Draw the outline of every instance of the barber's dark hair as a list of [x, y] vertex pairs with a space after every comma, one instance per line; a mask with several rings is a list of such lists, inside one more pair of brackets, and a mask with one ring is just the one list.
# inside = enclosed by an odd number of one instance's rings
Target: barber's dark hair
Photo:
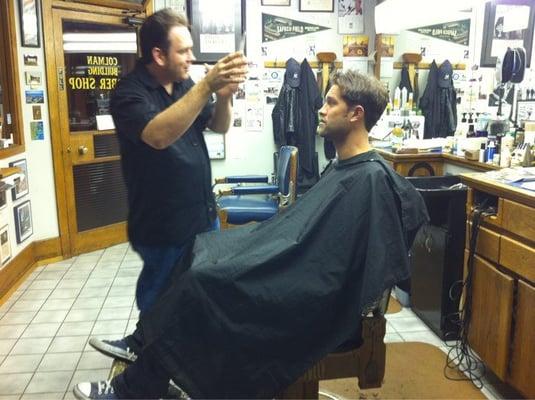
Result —
[[152, 49], [156, 47], [160, 48], [166, 55], [169, 48], [169, 31], [176, 26], [182, 26], [187, 27], [189, 26], [187, 18], [183, 15], [177, 13], [170, 8], [166, 8], [158, 11], [148, 17], [141, 26], [139, 37], [141, 50], [141, 62], [144, 64], [148, 64], [152, 62]]
[[369, 132], [380, 118], [388, 102], [388, 92], [382, 83], [375, 78], [352, 70], [344, 71], [336, 71], [330, 76], [331, 84], [339, 86], [342, 99], [350, 106], [360, 105], [364, 108], [365, 124], [366, 130]]

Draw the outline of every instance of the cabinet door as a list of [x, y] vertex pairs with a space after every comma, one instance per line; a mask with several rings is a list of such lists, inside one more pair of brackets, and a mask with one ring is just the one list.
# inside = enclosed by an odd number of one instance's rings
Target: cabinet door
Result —
[[472, 291], [472, 316], [469, 331], [469, 338], [470, 344], [488, 366], [500, 379], [505, 380], [509, 355], [509, 348], [511, 341], [511, 328], [513, 296], [513, 279], [499, 271], [490, 264], [479, 257], [475, 256]]
[[510, 375], [508, 382], [522, 393], [527, 398], [535, 398], [535, 327], [535, 288], [519, 280], [518, 285], [518, 301], [515, 314], [515, 325]]

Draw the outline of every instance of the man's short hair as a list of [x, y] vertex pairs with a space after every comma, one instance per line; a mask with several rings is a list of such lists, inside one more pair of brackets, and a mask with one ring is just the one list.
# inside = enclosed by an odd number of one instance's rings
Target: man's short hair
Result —
[[339, 86], [342, 99], [350, 106], [360, 105], [364, 108], [365, 124], [366, 130], [369, 132], [379, 119], [387, 105], [389, 99], [387, 90], [382, 83], [373, 77], [351, 70], [345, 72], [335, 71], [331, 76], [331, 84]]
[[166, 8], [158, 11], [148, 17], [143, 24], [140, 30], [140, 34], [141, 60], [143, 64], [148, 64], [152, 62], [152, 49], [155, 47], [160, 48], [166, 55], [169, 48], [169, 32], [173, 27], [178, 26], [188, 27], [189, 25], [187, 18], [183, 15], [177, 13], [170, 8]]

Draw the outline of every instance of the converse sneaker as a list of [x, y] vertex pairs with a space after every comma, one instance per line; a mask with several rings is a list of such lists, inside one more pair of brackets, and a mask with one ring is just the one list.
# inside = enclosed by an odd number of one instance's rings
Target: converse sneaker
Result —
[[108, 356], [130, 363], [134, 362], [137, 358], [137, 356], [127, 343], [125, 339], [115, 340], [103, 340], [93, 337], [88, 342], [93, 348], [102, 353]]
[[118, 399], [110, 382], [111, 381], [100, 381], [98, 382], [85, 382], [79, 383], [74, 386], [73, 392], [76, 398], [82, 400], [113, 400]]

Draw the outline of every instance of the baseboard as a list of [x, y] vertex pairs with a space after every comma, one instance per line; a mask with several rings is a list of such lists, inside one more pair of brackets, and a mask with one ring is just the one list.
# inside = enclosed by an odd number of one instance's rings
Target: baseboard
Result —
[[33, 242], [34, 248], [34, 253], [35, 261], [42, 261], [40, 260], [55, 258], [61, 256], [62, 252], [61, 246], [61, 242], [59, 237], [52, 238]]
[[38, 262], [47, 259], [54, 259], [61, 256], [61, 243], [59, 237], [44, 240], [36, 241], [28, 245], [0, 270], [0, 305], [7, 300], [12, 292], [14, 292], [38, 264]]

